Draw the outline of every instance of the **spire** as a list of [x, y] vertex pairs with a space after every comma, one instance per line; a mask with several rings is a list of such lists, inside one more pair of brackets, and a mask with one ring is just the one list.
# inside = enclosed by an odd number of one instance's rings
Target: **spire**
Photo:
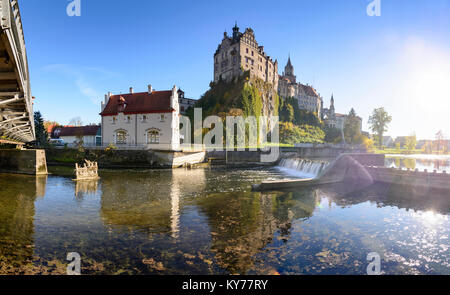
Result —
[[331, 98], [330, 107], [330, 111], [333, 116], [335, 112], [334, 101], [334, 95], [332, 94]]
[[290, 53], [289, 55], [287, 65], [285, 67], [285, 75], [289, 77], [294, 77], [295, 79], [294, 72], [294, 67], [292, 65], [290, 57]]
[[239, 28], [237, 24], [237, 20], [235, 23], [235, 26], [233, 28], [233, 40], [235, 40], [236, 41], [239, 37]]

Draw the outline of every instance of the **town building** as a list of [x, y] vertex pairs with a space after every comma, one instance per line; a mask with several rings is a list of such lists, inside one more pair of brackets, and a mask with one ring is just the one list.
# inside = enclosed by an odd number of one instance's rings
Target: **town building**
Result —
[[237, 23], [233, 29], [233, 36], [228, 36], [227, 32], [224, 32], [224, 36], [222, 41], [219, 45], [214, 55], [214, 83], [220, 80], [231, 81], [235, 78], [241, 76], [245, 71], [249, 71], [251, 77], [256, 77], [273, 85], [274, 89], [278, 89], [278, 62], [266, 54], [264, 47], [259, 45], [255, 38], [254, 32], [251, 28], [247, 28], [244, 33], [240, 32]]
[[53, 129], [52, 134], [52, 138], [62, 139], [64, 143], [69, 147], [74, 147], [80, 145], [80, 144], [85, 147], [90, 147], [97, 146], [101, 145], [101, 125], [89, 125], [87, 126], [58, 126]]
[[179, 131], [180, 113], [178, 90], [175, 85], [172, 90], [164, 91], [154, 91], [150, 84], [147, 92], [134, 93], [132, 88], [130, 88], [130, 93], [115, 95], [108, 93], [105, 97], [105, 101], [101, 104], [102, 130], [102, 146], [107, 146], [111, 144], [117, 147], [127, 149], [132, 149], [136, 148], [174, 151], [180, 149], [180, 135]]
[[[330, 127], [335, 128], [342, 130], [344, 130], [346, 120], [348, 116], [349, 115], [337, 113], [335, 112], [334, 99], [334, 95], [332, 95], [330, 103], [330, 108], [323, 108], [322, 115], [322, 119], [325, 123], [326, 125]], [[362, 133], [362, 118], [358, 116], [357, 117], [359, 121], [359, 128]]]
[[306, 85], [297, 82], [297, 79], [294, 73], [294, 68], [289, 57], [287, 64], [283, 73], [279, 78], [278, 91], [279, 96], [284, 98], [291, 97], [297, 99], [299, 109], [305, 110], [316, 113], [320, 119], [322, 115], [322, 107], [323, 103], [322, 99], [315, 89], [311, 86], [307, 84]]
[[180, 108], [180, 114], [185, 115], [187, 111], [191, 108], [194, 108], [195, 104], [197, 101], [197, 100], [185, 97], [185, 92], [180, 89], [178, 91], [179, 104]]

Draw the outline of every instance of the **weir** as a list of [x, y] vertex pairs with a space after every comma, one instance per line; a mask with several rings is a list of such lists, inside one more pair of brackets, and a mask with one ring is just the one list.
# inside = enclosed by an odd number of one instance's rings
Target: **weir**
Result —
[[313, 178], [320, 174], [327, 166], [328, 168], [329, 163], [322, 161], [317, 161], [304, 159], [294, 158], [286, 158], [281, 160], [278, 166], [278, 170], [284, 171], [295, 176]]
[[434, 172], [430, 174], [427, 170], [423, 172], [384, 167], [384, 155], [364, 154], [342, 154], [326, 168], [315, 177], [305, 179], [274, 181], [267, 181], [253, 186], [253, 190], [260, 191], [268, 191], [298, 188], [308, 186], [322, 185], [340, 183], [347, 183], [360, 188], [368, 187], [376, 183], [385, 183], [406, 186], [413, 188], [441, 190], [450, 191], [450, 175], [445, 172], [441, 173]]

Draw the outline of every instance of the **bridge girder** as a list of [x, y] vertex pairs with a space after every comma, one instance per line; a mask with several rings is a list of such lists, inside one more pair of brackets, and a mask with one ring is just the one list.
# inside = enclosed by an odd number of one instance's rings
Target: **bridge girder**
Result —
[[4, 136], [15, 139], [22, 142], [29, 142], [35, 140], [34, 119], [33, 106], [30, 83], [28, 64], [24, 37], [20, 12], [18, 4], [18, 0], [0, 0], [0, 137]]

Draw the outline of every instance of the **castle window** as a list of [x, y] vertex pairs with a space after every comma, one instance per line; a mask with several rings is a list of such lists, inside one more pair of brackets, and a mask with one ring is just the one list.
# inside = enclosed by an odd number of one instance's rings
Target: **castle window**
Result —
[[113, 117], [112, 119], [112, 123], [115, 124], [117, 120], [116, 117]]
[[147, 116], [145, 115], [143, 115], [142, 120], [144, 122], [148, 121], [147, 120]]
[[254, 51], [252, 51], [251, 55], [254, 56]]
[[246, 53], [248, 54], [249, 53], [249, 49], [247, 47], [246, 49]]
[[131, 121], [131, 116], [127, 116], [126, 121], [128, 123], [132, 122]]
[[160, 121], [163, 122], [164, 122], [165, 118], [164, 114], [160, 114]]

